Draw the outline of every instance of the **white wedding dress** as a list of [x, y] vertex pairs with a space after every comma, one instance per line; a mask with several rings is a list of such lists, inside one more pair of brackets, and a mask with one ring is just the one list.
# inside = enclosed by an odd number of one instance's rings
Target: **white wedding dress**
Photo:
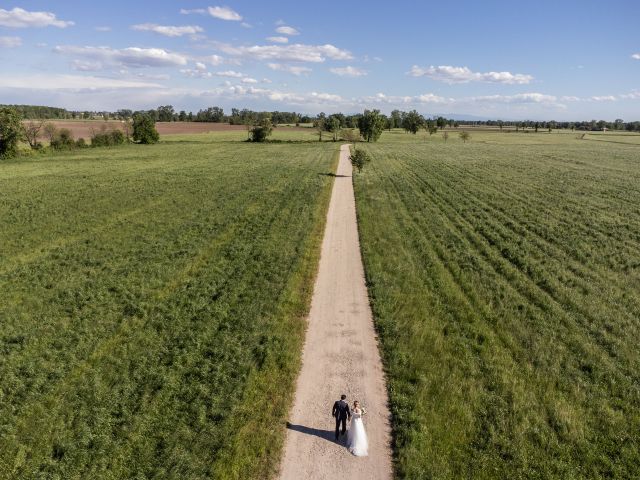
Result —
[[347, 444], [350, 452], [356, 456], [368, 456], [368, 441], [366, 432], [364, 426], [361, 413], [353, 413], [350, 427], [348, 431]]

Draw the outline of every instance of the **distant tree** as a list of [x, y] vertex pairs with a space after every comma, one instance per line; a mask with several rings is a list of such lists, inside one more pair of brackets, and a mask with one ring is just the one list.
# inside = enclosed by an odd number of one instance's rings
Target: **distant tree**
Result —
[[464, 144], [466, 141], [470, 140], [471, 136], [469, 133], [470, 132], [462, 131], [459, 134], [460, 139], [462, 139]]
[[148, 114], [137, 113], [133, 119], [133, 141], [145, 144], [151, 144], [159, 142], [159, 134], [156, 129], [154, 119]]
[[9, 158], [16, 155], [18, 151], [18, 146], [20, 141], [23, 137], [23, 129], [20, 112], [13, 108], [5, 107], [0, 109], [0, 158]]
[[540, 127], [540, 123], [539, 122], [535, 122], [534, 128], [536, 133], [537, 133]]
[[133, 123], [131, 119], [127, 119], [122, 121], [123, 132], [127, 143], [131, 142], [131, 139], [133, 131]]
[[440, 116], [436, 119], [436, 124], [439, 129], [444, 129], [447, 123], [447, 121], [444, 117]]
[[166, 106], [160, 106], [156, 109], [157, 115], [157, 120], [161, 122], [172, 122], [174, 114], [174, 108], [170, 105]]
[[363, 116], [359, 119], [358, 126], [362, 137], [368, 142], [373, 141], [377, 141], [382, 133], [385, 123], [385, 118], [381, 115], [379, 110], [365, 110]]
[[553, 121], [548, 122], [547, 127], [549, 132], [552, 132], [552, 130], [557, 128], [557, 122], [552, 120]]
[[393, 110], [390, 117], [392, 126], [391, 128], [401, 128], [402, 126], [402, 112], [398, 110]]
[[355, 143], [359, 141], [360, 137], [360, 134], [354, 129], [343, 129], [341, 132], [341, 137], [346, 141], [355, 145]]
[[43, 132], [49, 141], [50, 145], [52, 143], [54, 139], [57, 134], [57, 128], [55, 124], [48, 122], [44, 125], [43, 130]]
[[328, 124], [329, 124], [329, 131], [332, 133], [334, 142], [338, 140], [339, 135], [341, 128], [341, 123], [338, 117], [330, 117]]
[[443, 135], [442, 135], [445, 142], [446, 143], [449, 137], [449, 133], [445, 131], [444, 133], [443, 131]]
[[349, 159], [353, 167], [353, 168], [357, 169], [358, 173], [360, 173], [364, 167], [366, 163], [370, 163], [370, 157], [363, 149], [357, 149], [350, 155]]
[[271, 119], [271, 115], [267, 113], [259, 117], [251, 130], [251, 141], [256, 142], [262, 142], [266, 141], [267, 137], [271, 135], [273, 128], [273, 124]]
[[40, 120], [36, 121], [30, 121], [24, 125], [24, 136], [27, 141], [32, 149], [39, 149], [42, 145], [38, 140], [40, 133], [42, 130], [45, 123], [44, 120]]
[[423, 116], [419, 114], [415, 109], [410, 112], [406, 113], [402, 121], [403, 128], [408, 132], [415, 134], [425, 125], [425, 120]]
[[321, 112], [317, 117], [314, 122], [314, 127], [316, 130], [319, 137], [319, 141], [322, 141], [322, 137], [324, 132], [326, 129], [326, 116], [324, 112]]
[[498, 120], [497, 123], [501, 132], [503, 130], [504, 122], [502, 120]]
[[431, 136], [437, 132], [438, 128], [435, 121], [430, 119], [426, 121], [424, 125], [425, 129], [429, 134]]

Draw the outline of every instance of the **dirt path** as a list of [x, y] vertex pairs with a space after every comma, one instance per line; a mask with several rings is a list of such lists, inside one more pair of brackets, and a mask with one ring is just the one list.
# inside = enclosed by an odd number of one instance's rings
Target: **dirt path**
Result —
[[[318, 274], [314, 289], [303, 356], [303, 364], [297, 384], [295, 403], [291, 411], [280, 478], [284, 480], [346, 478], [351, 479], [388, 479], [392, 478], [389, 415], [384, 378], [368, 299], [359, 247], [354, 195], [348, 145], [341, 147], [340, 159], [329, 208]], [[368, 410], [364, 420], [370, 444], [368, 457], [355, 457], [347, 451], [344, 438], [338, 444], [334, 440], [335, 422], [331, 416], [332, 404], [344, 392], [350, 404], [357, 399]]]

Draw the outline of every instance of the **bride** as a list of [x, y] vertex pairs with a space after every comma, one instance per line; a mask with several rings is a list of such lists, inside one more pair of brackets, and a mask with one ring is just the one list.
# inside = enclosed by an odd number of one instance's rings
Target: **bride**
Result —
[[356, 456], [368, 456], [368, 441], [362, 418], [365, 413], [364, 409], [361, 408], [359, 402], [355, 401], [353, 406], [351, 424], [348, 433], [348, 448], [351, 453]]

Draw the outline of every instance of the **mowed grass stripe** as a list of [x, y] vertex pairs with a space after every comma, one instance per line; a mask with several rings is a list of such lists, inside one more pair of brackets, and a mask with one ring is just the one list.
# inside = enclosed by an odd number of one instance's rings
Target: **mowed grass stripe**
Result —
[[[67, 376], [56, 394], [33, 402], [35, 410], [19, 422], [18, 434], [13, 437], [12, 452], [5, 448], [4, 466], [22, 472], [45, 469], [73, 474], [81, 472], [99, 477], [147, 475], [207, 477], [212, 471], [226, 468], [230, 477], [238, 464], [251, 476], [261, 469], [271, 469], [277, 452], [269, 445], [261, 462], [255, 462], [256, 444], [252, 449], [253, 464], [226, 457], [226, 465], [219, 465], [217, 452], [233, 440], [233, 431], [221, 432], [231, 411], [244, 408], [242, 401], [246, 386], [251, 385], [252, 396], [265, 375], [280, 382], [269, 387], [283, 397], [288, 376], [281, 376], [277, 369], [290, 373], [295, 366], [302, 335], [290, 327], [298, 324], [303, 287], [298, 280], [304, 260], [320, 241], [308, 236], [322, 220], [319, 209], [325, 207], [330, 180], [317, 174], [330, 169], [333, 146], [296, 146], [293, 155], [279, 146], [267, 155], [261, 149], [241, 162], [233, 155], [233, 164], [222, 162], [213, 165], [238, 170], [236, 176], [226, 175], [250, 194], [250, 202], [240, 197], [222, 200], [219, 207], [230, 216], [226, 230], [219, 231], [200, 248], [182, 253], [180, 242], [173, 247], [180, 252], [181, 267], [160, 273], [165, 282], [151, 281], [162, 288], [144, 289], [140, 278], [134, 276], [130, 318], [122, 323], [117, 333], [106, 338], [76, 375]], [[285, 412], [281, 407], [257, 415], [270, 429], [258, 443], [277, 440], [281, 433], [274, 423]], [[152, 227], [158, 238], [173, 238], [177, 230]], [[170, 215], [170, 211], [145, 212], [152, 218]], [[280, 302], [290, 302], [293, 297], [296, 308], [290, 311]], [[199, 210], [195, 217], [207, 223], [206, 212]], [[143, 214], [126, 227], [145, 223]], [[171, 250], [172, 241], [152, 247]], [[264, 361], [275, 355], [281, 365]], [[227, 187], [218, 180], [213, 185], [223, 190]], [[98, 242], [114, 242], [105, 234]], [[238, 201], [244, 213], [233, 212]], [[277, 310], [288, 314], [283, 318], [274, 316]], [[176, 227], [190, 222], [183, 217]], [[286, 347], [285, 351], [274, 354], [277, 347]], [[206, 149], [220, 149], [218, 145], [208, 145]], [[188, 172], [192, 166], [188, 163], [182, 167]], [[288, 331], [293, 336], [282, 341]], [[210, 245], [224, 238], [215, 248]], [[229, 151], [239, 146], [230, 144]]]
[[[622, 274], [625, 264], [634, 277], [633, 250], [622, 247], [620, 268], [601, 262], [572, 260], [570, 243], [549, 243], [544, 233], [559, 228], [562, 234], [582, 230], [589, 221], [604, 229], [603, 217], [588, 218], [579, 214], [603, 208], [598, 199], [581, 209], [577, 189], [567, 194], [577, 213], [560, 226], [539, 214], [540, 235], [529, 235], [525, 213], [548, 209], [563, 209], [562, 197], [544, 204], [544, 185], [550, 170], [534, 168], [549, 152], [532, 152], [531, 169], [523, 172], [511, 144], [491, 146], [422, 144], [395, 140], [367, 147], [376, 157], [364, 174], [355, 178], [366, 270], [389, 375], [396, 441], [396, 463], [400, 476], [411, 478], [599, 477], [606, 476], [625, 478], [637, 470], [637, 441], [632, 432], [639, 426], [638, 356], [630, 339], [638, 329], [636, 312], [638, 299]], [[568, 178], [577, 185], [599, 175], [602, 189], [633, 198], [635, 190], [625, 191], [625, 180], [594, 162], [588, 175], [577, 172], [568, 161]], [[634, 240], [630, 229], [622, 231], [602, 246], [605, 255]], [[629, 215], [631, 225], [639, 221], [626, 202], [612, 218]], [[493, 162], [477, 162], [476, 150], [487, 156], [487, 148], [493, 148]], [[576, 146], [556, 147], [562, 156], [572, 157]], [[585, 145], [576, 161], [598, 155]], [[632, 165], [630, 157], [611, 161]], [[517, 171], [513, 184], [507, 180], [512, 171]], [[637, 169], [627, 174], [630, 179], [638, 174]], [[515, 198], [526, 192], [534, 197]], [[585, 246], [596, 241], [587, 237]], [[616, 150], [614, 157], [626, 154]]]

